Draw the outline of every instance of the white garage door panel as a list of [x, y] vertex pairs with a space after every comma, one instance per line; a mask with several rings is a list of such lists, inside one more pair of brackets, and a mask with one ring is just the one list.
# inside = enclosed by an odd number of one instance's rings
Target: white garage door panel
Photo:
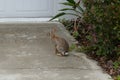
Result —
[[17, 3], [16, 7], [16, 10], [19, 11], [44, 11], [48, 10], [49, 6], [49, 4], [48, 0], [43, 0], [45, 1], [39, 0], [30, 0], [32, 1], [28, 0], [20, 0], [19, 3], [18, 5], [17, 2], [18, 4], [18, 0], [16, 0], [16, 5]]
[[0, 0], [0, 15], [1, 13], [0, 17], [49, 17], [53, 15], [53, 0]]
[[1, 12], [5, 11], [5, 0], [0, 0], [0, 12]]

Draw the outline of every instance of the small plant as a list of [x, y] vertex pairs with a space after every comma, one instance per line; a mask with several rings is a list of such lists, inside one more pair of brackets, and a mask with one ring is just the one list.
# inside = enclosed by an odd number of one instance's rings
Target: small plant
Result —
[[[66, 2], [60, 3], [65, 6], [67, 7], [59, 10], [61, 12], [56, 15], [51, 19], [50, 20], [50, 21], [59, 17], [66, 15], [72, 15], [77, 17], [81, 17], [81, 15], [83, 12], [84, 11], [80, 5], [81, 0], [80, 0], [77, 2], [73, 0], [66, 0]], [[68, 13], [68, 11], [69, 11], [69, 12]]]
[[118, 69], [120, 65], [120, 62], [116, 61], [113, 63], [113, 68], [116, 69]]
[[[50, 21], [59, 17], [66, 15], [72, 15], [76, 17], [78, 17], [76, 18], [78, 19], [73, 21], [73, 26], [71, 26], [70, 29], [72, 27], [73, 31], [72, 30], [72, 34], [75, 38], [79, 37], [78, 26], [79, 22], [77, 20], [80, 19], [81, 19], [81, 15], [82, 15], [84, 11], [80, 4], [81, 2], [81, 0], [80, 0], [77, 2], [74, 0], [66, 0], [66, 2], [60, 3], [66, 7], [67, 8], [60, 9], [59, 11], [61, 12], [57, 14], [51, 19], [50, 20]], [[71, 23], [70, 25], [72, 25]], [[68, 26], [68, 25], [67, 24], [67, 26]]]
[[76, 39], [79, 35], [79, 32], [78, 31], [74, 31], [73, 34], [73, 35]]
[[71, 46], [69, 48], [70, 51], [74, 50], [75, 48], [76, 50], [76, 45], [75, 44], [71, 44]]

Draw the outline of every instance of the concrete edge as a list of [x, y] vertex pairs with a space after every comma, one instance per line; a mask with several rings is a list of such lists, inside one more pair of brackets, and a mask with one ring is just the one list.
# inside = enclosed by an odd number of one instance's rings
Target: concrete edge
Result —
[[0, 22], [0, 24], [58, 24], [58, 22], [54, 22], [53, 20], [53, 22], [49, 21], [16, 21], [10, 22], [12, 21], [8, 22], [10, 21], [6, 22]]
[[[52, 17], [48, 17], [44, 18], [0, 18], [0, 23], [16, 23], [20, 22], [24, 23], [29, 22], [45, 22], [49, 21]], [[57, 19], [52, 20], [54, 21], [58, 21], [58, 17]]]

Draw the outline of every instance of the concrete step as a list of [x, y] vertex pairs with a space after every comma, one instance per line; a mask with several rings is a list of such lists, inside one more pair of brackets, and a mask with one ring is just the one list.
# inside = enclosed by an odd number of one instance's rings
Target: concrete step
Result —
[[35, 22], [31, 23], [27, 22], [28, 23], [22, 23], [16, 22], [18, 23], [0, 23], [0, 80], [110, 80], [111, 77], [107, 74], [102, 72], [101, 68], [98, 66], [97, 66], [96, 62], [87, 58], [85, 54], [76, 52], [68, 52], [71, 54], [67, 57], [62, 57], [58, 56], [53, 52], [55, 51], [54, 44], [51, 40], [49, 36], [47, 35], [51, 30], [54, 26], [55, 27], [57, 28], [57, 32], [56, 34], [64, 38], [71, 44], [75, 41], [69, 34], [65, 29], [62, 24], [56, 22], [52, 22], [36, 23]]

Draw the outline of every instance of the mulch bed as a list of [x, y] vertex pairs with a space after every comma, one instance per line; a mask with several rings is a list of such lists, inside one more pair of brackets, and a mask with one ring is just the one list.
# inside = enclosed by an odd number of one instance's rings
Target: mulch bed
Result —
[[107, 59], [106, 57], [102, 56], [98, 56], [93, 53], [91, 53], [86, 55], [90, 56], [89, 57], [97, 61], [98, 62], [98, 66], [99, 64], [103, 69], [103, 70], [113, 77], [115, 79], [113, 80], [117, 80], [116, 77], [116, 76], [120, 75], [120, 64], [118, 65], [119, 67], [115, 69], [113, 63], [115, 62], [114, 58], [112, 59]]

